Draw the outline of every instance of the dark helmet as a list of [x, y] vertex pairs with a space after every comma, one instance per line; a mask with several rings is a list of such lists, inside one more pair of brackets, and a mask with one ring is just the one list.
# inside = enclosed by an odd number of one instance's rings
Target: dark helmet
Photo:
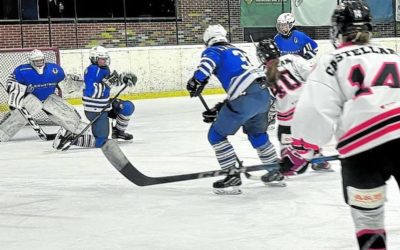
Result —
[[340, 35], [345, 36], [353, 33], [362, 32], [372, 32], [372, 25], [371, 23], [372, 19], [369, 8], [362, 0], [344, 0], [334, 11], [332, 18], [331, 31], [330, 29], [331, 40], [335, 47], [338, 43], [338, 39]]
[[257, 55], [260, 60], [264, 63], [270, 60], [281, 57], [280, 56], [280, 51], [278, 47], [273, 39], [264, 39], [258, 43], [257, 50]]

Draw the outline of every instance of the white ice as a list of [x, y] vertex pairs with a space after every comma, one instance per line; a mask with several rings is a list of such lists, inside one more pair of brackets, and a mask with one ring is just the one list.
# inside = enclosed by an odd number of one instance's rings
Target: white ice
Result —
[[[272, 188], [255, 181], [243, 179], [243, 194], [235, 196], [219, 196], [212, 193], [211, 185], [218, 177], [145, 187], [139, 187], [128, 181], [106, 160], [100, 149], [72, 149], [66, 152], [56, 152], [51, 147], [51, 142], [42, 142], [30, 128], [26, 127], [10, 142], [0, 144], [0, 249], [39, 249], [43, 250], [74, 249], [96, 250], [103, 249], [255, 249], [288, 250], [357, 249], [349, 207], [343, 202], [339, 162], [332, 162], [335, 173], [316, 173], [311, 170], [304, 174], [290, 179], [286, 188]], [[180, 97], [174, 98], [135, 101], [136, 111], [128, 131], [134, 134], [134, 142], [119, 145], [133, 164], [146, 175], [157, 176], [181, 174], [218, 169], [218, 165], [212, 149], [207, 140], [208, 125], [202, 122], [201, 113], [204, 109], [198, 98]], [[400, 249], [400, 198], [398, 185], [391, 179], [388, 183], [388, 201], [386, 205], [386, 226], [389, 249]], [[240, 132], [230, 139], [237, 153], [245, 165], [258, 164], [258, 159], [245, 135]], [[204, 96], [210, 106], [222, 99], [222, 95]], [[325, 154], [334, 154], [334, 144], [325, 147]], [[270, 138], [276, 146], [274, 130]]]

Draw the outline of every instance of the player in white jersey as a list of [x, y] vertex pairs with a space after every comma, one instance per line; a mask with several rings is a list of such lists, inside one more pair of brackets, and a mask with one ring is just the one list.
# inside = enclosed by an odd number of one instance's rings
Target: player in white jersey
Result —
[[[259, 58], [265, 65], [269, 86], [276, 99], [276, 103], [278, 126], [278, 137], [280, 144], [281, 155], [283, 159], [287, 158], [287, 161], [284, 160], [283, 174], [287, 175], [291, 175], [304, 172], [309, 164], [307, 161], [291, 161], [293, 157], [290, 156], [289, 152], [286, 148], [293, 142], [291, 132], [291, 127], [293, 123], [293, 118], [298, 100], [301, 94], [303, 86], [309, 73], [312, 69], [309, 62], [299, 55], [289, 54], [281, 56], [280, 50], [273, 39], [266, 39], [259, 42], [257, 48], [257, 54]], [[314, 170], [325, 170], [330, 168], [330, 164], [326, 162], [311, 165]], [[300, 152], [303, 154], [316, 154], [320, 155], [318, 147], [314, 150], [304, 150]]]
[[334, 134], [338, 140], [337, 148], [340, 154], [342, 169], [343, 192], [346, 203], [351, 207], [351, 213], [356, 229], [356, 235], [360, 249], [386, 249], [386, 234], [384, 222], [384, 203], [386, 199], [386, 182], [392, 175], [400, 185], [400, 159], [397, 152], [400, 147], [400, 56], [392, 49], [370, 43], [372, 27], [370, 11], [363, 1], [345, 1], [333, 12], [331, 34], [334, 45], [338, 45], [336, 50], [321, 57], [316, 67], [309, 76], [297, 106], [292, 129], [293, 137], [304, 140], [312, 144], [323, 145], [329, 142]]

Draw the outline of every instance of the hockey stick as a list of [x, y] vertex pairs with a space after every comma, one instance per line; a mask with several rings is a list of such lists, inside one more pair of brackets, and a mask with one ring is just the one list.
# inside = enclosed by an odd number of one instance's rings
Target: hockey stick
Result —
[[56, 136], [56, 134], [48, 134], [45, 132], [43, 130], [39, 124], [37, 123], [36, 122], [32, 116], [25, 107], [20, 108], [22, 109], [18, 109], [22, 115], [28, 122], [34, 131], [38, 134], [39, 138], [45, 141], [52, 140], [54, 140]]
[[90, 121], [84, 129], [79, 133], [74, 136], [72, 133], [71, 135], [75, 137], [68, 139], [70, 140], [69, 145], [68, 145], [61, 149], [61, 151], [65, 151], [69, 149], [71, 145], [73, 145], [79, 138], [82, 135], [90, 128], [93, 123], [97, 121], [104, 112], [110, 107], [111, 107], [114, 102], [119, 96], [127, 87], [129, 85], [125, 84], [123, 88], [111, 99], [110, 100], [108, 105], [104, 107], [94, 119]]
[[[329, 156], [323, 156], [314, 158], [310, 160], [311, 165], [312, 164], [316, 164], [329, 161], [339, 160], [339, 155], [333, 155]], [[261, 178], [261, 176], [255, 176], [248, 173], [244, 173], [246, 177], [247, 178], [251, 180], [262, 181]]]
[[[225, 175], [229, 174], [229, 171], [223, 170], [214, 170], [194, 173], [168, 176], [154, 177], [147, 176], [140, 172], [127, 158], [118, 146], [117, 142], [114, 140], [109, 140], [102, 146], [102, 152], [113, 166], [125, 177], [130, 181], [135, 184], [139, 186], [147, 186], [154, 185], [177, 182], [191, 180], [214, 177]], [[280, 168], [279, 164], [260, 164], [262, 165], [243, 166], [236, 170], [241, 173], [245, 173], [254, 171], [265, 170], [269, 171], [278, 169]], [[323, 161], [329, 158], [327, 157], [323, 157], [312, 159], [316, 162], [319, 161]]]
[[[206, 178], [214, 177], [223, 175], [227, 175], [230, 171], [222, 170], [216, 170], [201, 172], [186, 174], [167, 176], [158, 177], [154, 177], [146, 176], [133, 166], [131, 162], [127, 158], [118, 146], [117, 142], [114, 140], [109, 140], [102, 146], [102, 152], [113, 166], [123, 175], [130, 181], [135, 184], [139, 186], [147, 186], [167, 183]], [[264, 170], [268, 170], [278, 169], [280, 166], [277, 164], [269, 164], [267, 165], [257, 165], [239, 168], [237, 171], [242, 173], [246, 172]]]

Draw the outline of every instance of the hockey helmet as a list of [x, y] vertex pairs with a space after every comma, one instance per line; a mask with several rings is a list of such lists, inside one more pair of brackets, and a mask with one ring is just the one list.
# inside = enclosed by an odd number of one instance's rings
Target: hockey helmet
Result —
[[[109, 66], [110, 62], [110, 59], [109, 54], [107, 49], [102, 46], [96, 46], [92, 48], [91, 47], [89, 54], [89, 58], [92, 64], [96, 64], [100, 66], [101, 67]], [[99, 65], [98, 63], [99, 59], [103, 59], [105, 60], [104, 65]]]
[[257, 50], [257, 55], [260, 60], [260, 61], [264, 63], [276, 58], [279, 58], [281, 54], [280, 55], [280, 51], [277, 45], [273, 39], [264, 39], [258, 43]]
[[211, 46], [216, 43], [221, 42], [228, 42], [228, 40], [226, 36], [227, 34], [227, 32], [223, 26], [219, 24], [215, 25], [210, 25], [205, 31], [203, 35], [203, 40], [205, 44], [207, 47]]
[[283, 14], [279, 15], [278, 20], [277, 18], [276, 28], [279, 33], [285, 36], [288, 36], [292, 30], [295, 25], [295, 20], [294, 16], [290, 13], [281, 13]]
[[342, 37], [353, 33], [362, 32], [372, 32], [372, 19], [369, 8], [362, 0], [344, 0], [334, 11], [331, 20], [332, 21], [330, 31], [331, 42], [335, 47], [342, 42]]
[[42, 51], [37, 49], [35, 49], [29, 53], [29, 57], [28, 55], [30, 65], [40, 74], [43, 74], [43, 72], [45, 64], [45, 57]]

